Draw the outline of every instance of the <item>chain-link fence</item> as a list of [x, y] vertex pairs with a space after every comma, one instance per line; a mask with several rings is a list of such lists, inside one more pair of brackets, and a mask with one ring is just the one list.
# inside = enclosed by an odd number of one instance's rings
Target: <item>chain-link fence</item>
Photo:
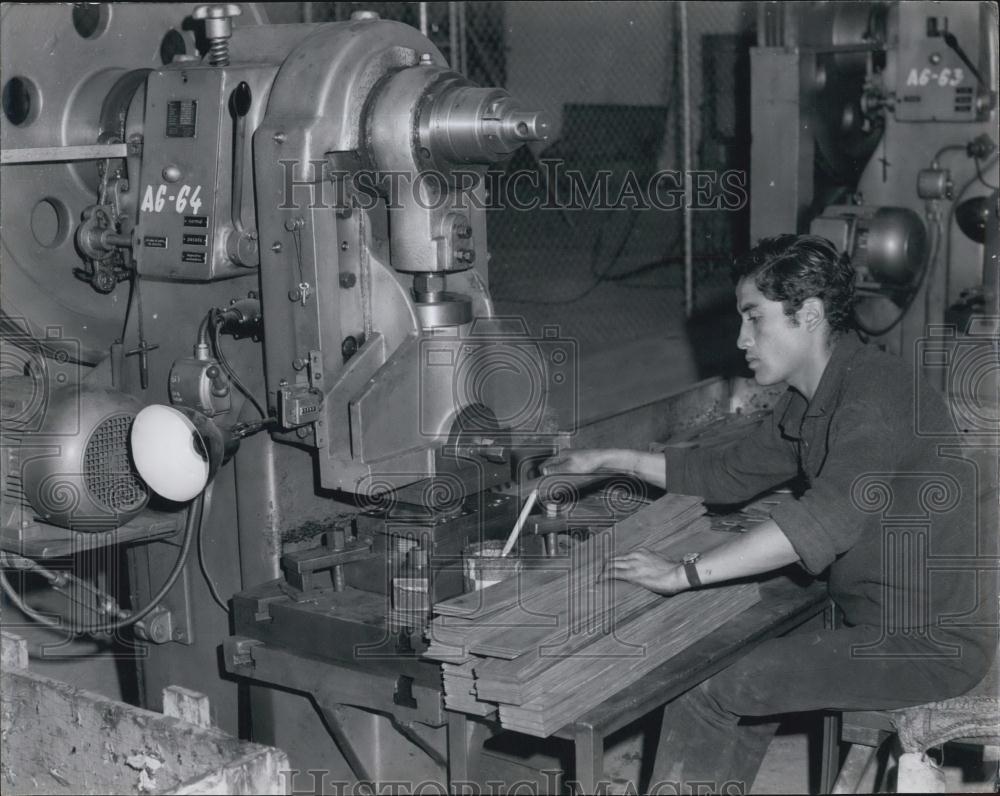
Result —
[[[756, 12], [755, 3], [703, 2], [398, 2], [302, 4], [304, 17], [316, 21], [348, 18], [353, 10], [371, 10], [422, 29], [457, 70], [479, 84], [504, 87], [527, 108], [545, 110], [554, 122], [550, 144], [522, 149], [490, 179], [492, 208], [488, 215], [491, 287], [499, 313], [523, 316], [532, 328], [555, 323], [587, 351], [625, 340], [682, 333], [687, 315], [731, 300], [728, 266], [733, 252], [746, 246], [748, 230], [747, 175], [749, 163], [749, 42]], [[685, 234], [684, 201], [694, 204]]]

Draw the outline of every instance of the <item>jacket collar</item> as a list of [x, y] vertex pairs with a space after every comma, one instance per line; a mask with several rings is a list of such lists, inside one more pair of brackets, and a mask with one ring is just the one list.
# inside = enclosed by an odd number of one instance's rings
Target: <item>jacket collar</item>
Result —
[[804, 418], [829, 415], [834, 409], [840, 393], [840, 389], [856, 355], [865, 345], [854, 332], [846, 332], [837, 340], [812, 400], [808, 402], [803, 395], [793, 388], [788, 389], [789, 401], [778, 424], [785, 435], [792, 438], [801, 438], [801, 425]]

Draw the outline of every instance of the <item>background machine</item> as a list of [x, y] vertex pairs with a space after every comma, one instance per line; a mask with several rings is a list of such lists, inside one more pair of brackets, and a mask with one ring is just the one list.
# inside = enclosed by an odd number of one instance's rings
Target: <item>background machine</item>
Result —
[[[462, 591], [461, 550], [484, 537], [506, 535], [515, 521], [516, 497], [495, 492], [547, 454], [561, 422], [555, 397], [570, 398], [574, 362], [558, 338], [531, 339], [523, 328], [496, 319], [489, 294], [483, 171], [523, 144], [546, 139], [547, 121], [499, 89], [477, 87], [452, 70], [418, 30], [362, 11], [343, 23], [266, 25], [255, 6], [83, 5], [4, 8], [3, 101], [4, 560], [7, 596], [37, 620], [50, 623], [10, 581], [40, 576], [82, 605], [71, 629], [143, 641], [135, 652], [142, 696], [175, 682], [210, 694], [221, 727], [293, 750], [293, 762], [331, 770], [329, 739], [305, 698], [314, 699], [352, 777], [440, 777], [444, 733], [438, 667], [416, 660], [430, 603]], [[103, 590], [55, 567], [47, 560], [118, 546], [127, 551], [129, 595], [114, 587], [115, 566], [105, 562]]]
[[996, 334], [998, 313], [997, 226], [997, 8], [989, 3], [799, 3], [762, 7], [758, 28], [758, 46], [752, 49], [751, 239], [796, 229], [824, 235], [850, 254], [859, 274], [858, 320], [863, 329], [894, 352], [904, 354], [934, 335], [933, 346], [951, 344], [969, 332], [980, 339]]
[[[75, 608], [62, 630], [110, 638], [138, 670], [138, 696], [153, 708], [164, 685], [180, 684], [210, 695], [218, 726], [285, 749], [311, 789], [310, 768], [342, 781], [442, 781], [446, 735], [439, 668], [418, 658], [432, 603], [463, 591], [462, 551], [475, 542], [508, 534], [518, 513], [517, 490], [575, 422], [577, 379], [574, 345], [497, 316], [490, 296], [484, 171], [527, 143], [546, 141], [550, 122], [502, 90], [472, 85], [416, 29], [360, 11], [344, 22], [270, 25], [255, 4], [9, 4], [2, 10], [2, 402], [0, 544], [6, 598], [39, 623], [55, 622], [33, 602], [40, 584], [68, 594]], [[796, 230], [824, 234], [852, 255], [864, 294], [858, 319], [875, 340], [902, 354], [922, 346], [952, 392], [965, 390], [965, 418], [992, 434], [999, 418], [987, 394], [997, 374], [997, 7], [987, 2], [760, 3], [757, 47], [751, 48], [750, 238]]]

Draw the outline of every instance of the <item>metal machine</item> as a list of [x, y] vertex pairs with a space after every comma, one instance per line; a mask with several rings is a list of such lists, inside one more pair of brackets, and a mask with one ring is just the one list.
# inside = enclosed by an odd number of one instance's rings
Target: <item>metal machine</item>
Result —
[[998, 305], [996, 244], [983, 248], [986, 230], [997, 227], [997, 116], [997, 8], [989, 3], [878, 2], [854, 3], [828, 2], [761, 6], [757, 47], [751, 49], [752, 79], [751, 238], [797, 230], [824, 235], [850, 254], [859, 274], [858, 320], [873, 338], [901, 354], [949, 320], [964, 335], [972, 319], [974, 335], [995, 334]]
[[[525, 329], [496, 318], [489, 294], [483, 173], [523, 144], [547, 138], [547, 121], [501, 90], [472, 86], [416, 29], [361, 11], [344, 23], [268, 25], [255, 6], [5, 5], [3, 13], [3, 322], [4, 340], [3, 552], [5, 569], [33, 571], [88, 606], [78, 631], [134, 634], [142, 691], [153, 706], [162, 687], [175, 682], [210, 694], [220, 726], [293, 750], [293, 762], [356, 779], [426, 776], [440, 781], [444, 725], [437, 668], [416, 659], [432, 601], [462, 592], [461, 551], [471, 543], [510, 532], [517, 498], [496, 492], [550, 452], [555, 431], [567, 428], [575, 377], [572, 350], [557, 337], [530, 338]], [[105, 592], [47, 568], [47, 558], [126, 545], [130, 593]], [[317, 703], [335, 747], [306, 699]]]

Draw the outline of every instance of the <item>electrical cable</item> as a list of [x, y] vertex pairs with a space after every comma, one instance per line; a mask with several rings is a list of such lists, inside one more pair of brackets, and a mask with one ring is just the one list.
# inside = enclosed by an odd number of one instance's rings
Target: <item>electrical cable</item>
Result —
[[129, 285], [128, 294], [121, 333], [119, 338], [122, 343], [124, 343], [131, 312], [138, 275], [133, 268], [129, 281]]
[[[155, 609], [173, 587], [183, 570], [202, 519], [204, 503], [204, 493], [200, 493], [189, 505], [181, 548], [176, 561], [166, 581], [145, 607], [119, 621], [78, 626], [66, 626], [39, 613], [26, 604], [9, 583], [4, 572], [0, 568], [0, 588], [17, 608], [28, 617], [42, 625], [61, 630], [68, 630], [75, 635], [113, 632], [133, 625], [145, 618]], [[11, 569], [6, 552], [0, 552], [0, 564]]]
[[230, 364], [221, 346], [219, 338], [219, 332], [222, 320], [218, 310], [214, 309], [209, 314], [213, 316], [209, 324], [212, 347], [216, 357], [234, 385], [251, 402], [262, 418], [267, 419], [268, 415], [257, 399], [241, 380]]
[[203, 493], [205, 497], [205, 506], [203, 510], [203, 518], [198, 527], [197, 552], [200, 569], [213, 599], [228, 616], [229, 612], [228, 605], [221, 595], [207, 567], [204, 552], [204, 515], [210, 514], [212, 492], [214, 483], [210, 482]]
[[936, 152], [931, 162], [931, 168], [938, 168], [938, 162], [945, 153], [951, 151], [959, 151], [966, 152], [968, 147], [966, 144], [950, 144], [942, 147]]
[[1000, 186], [994, 186], [987, 182], [983, 176], [980, 160], [979, 158], [974, 158], [978, 180], [986, 187], [991, 190], [1000, 190]]

